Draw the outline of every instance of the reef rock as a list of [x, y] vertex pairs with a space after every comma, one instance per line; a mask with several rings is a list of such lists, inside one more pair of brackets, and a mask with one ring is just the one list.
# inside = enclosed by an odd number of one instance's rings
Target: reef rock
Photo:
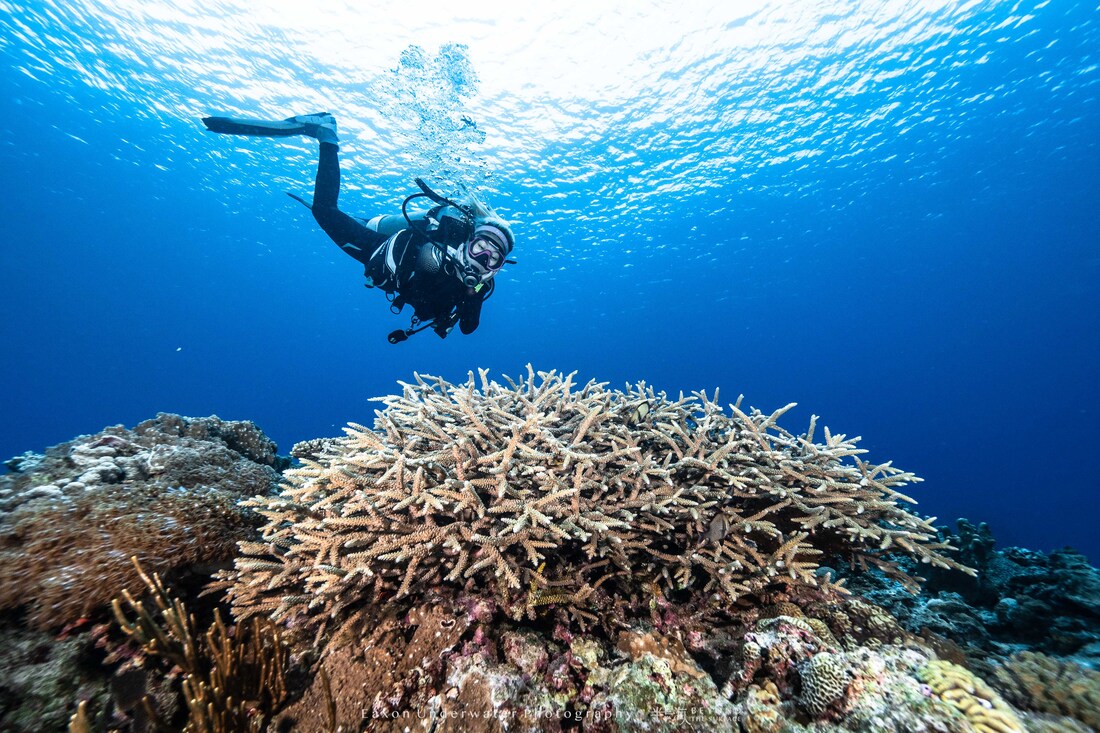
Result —
[[147, 570], [159, 572], [223, 562], [234, 556], [237, 542], [251, 536], [257, 518], [237, 503], [246, 497], [271, 493], [286, 462], [276, 455], [276, 447], [253, 423], [212, 418], [189, 418], [164, 413], [129, 430], [119, 425], [47, 449], [44, 454], [26, 454], [5, 462], [11, 472], [0, 477], [0, 610], [26, 607], [31, 625], [53, 629], [69, 624], [108, 602], [123, 589], [142, 587], [129, 558], [137, 556]]
[[[927, 581], [919, 596], [907, 592], [894, 581], [874, 572], [851, 575], [848, 586], [889, 610], [908, 630], [948, 639], [959, 647], [959, 651], [979, 660], [990, 656], [1001, 658], [1021, 650], [1031, 650], [1062, 657], [1075, 657], [1082, 665], [1100, 665], [1100, 572], [1071, 547], [1048, 553], [1013, 547], [997, 550], [988, 525], [959, 519], [957, 535], [945, 538], [959, 549], [958, 560], [978, 569], [977, 576], [941, 572], [934, 568], [926, 568]], [[909, 565], [908, 561], [898, 557], [899, 564]]]

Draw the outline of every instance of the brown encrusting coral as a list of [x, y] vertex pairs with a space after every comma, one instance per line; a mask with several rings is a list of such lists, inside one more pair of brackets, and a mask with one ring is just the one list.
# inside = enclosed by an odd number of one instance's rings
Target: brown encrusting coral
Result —
[[1100, 729], [1100, 673], [1067, 660], [1060, 660], [1041, 653], [1026, 651], [1015, 654], [1002, 666], [995, 669], [991, 682], [1008, 700], [1021, 709], [1070, 717], [1094, 729]]
[[48, 449], [44, 455], [28, 454], [6, 462], [12, 473], [0, 476], [0, 610], [27, 606], [32, 625], [42, 628], [58, 628], [101, 606], [105, 608], [118, 588], [135, 586], [140, 580], [128, 558], [136, 554], [147, 568], [159, 572], [230, 559], [238, 541], [250, 535], [256, 518], [237, 504], [241, 498], [271, 491], [278, 479], [275, 445], [251, 422], [177, 416], [163, 413], [128, 430], [119, 425]]
[[244, 542], [234, 570], [221, 576], [238, 616], [267, 615], [324, 633], [375, 602], [418, 595], [442, 584], [490, 595], [514, 618], [535, 615], [541, 607], [556, 605], [580, 622], [593, 621], [614, 604], [689, 591], [693, 597], [726, 601], [786, 585], [831, 585], [816, 573], [820, 557], [875, 567], [911, 585], [916, 583], [889, 560], [889, 553], [902, 553], [939, 567], [968, 570], [949, 558], [930, 523], [903, 509], [899, 502], [913, 502], [898, 489], [919, 479], [890, 465], [864, 462], [854, 440], [824, 430], [824, 443], [814, 442], [816, 416], [803, 435], [793, 435], [776, 424], [791, 405], [768, 414], [742, 408], [740, 399], [726, 412], [703, 392], [674, 400], [641, 384], [618, 392], [599, 383], [573, 384], [573, 377], [529, 369], [525, 379], [502, 386], [482, 371], [462, 385], [420, 375], [400, 396], [385, 397], [373, 430], [354, 424], [300, 468], [287, 472], [288, 482], [280, 496], [256, 498], [246, 504], [268, 518], [261, 542]]

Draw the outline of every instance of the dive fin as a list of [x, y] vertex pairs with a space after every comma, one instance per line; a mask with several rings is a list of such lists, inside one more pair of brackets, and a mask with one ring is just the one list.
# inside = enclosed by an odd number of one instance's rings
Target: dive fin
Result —
[[201, 119], [208, 131], [221, 134], [254, 136], [284, 137], [304, 134], [314, 136], [318, 126], [327, 123], [335, 124], [330, 113], [318, 113], [292, 117], [282, 120], [270, 120], [224, 117], [207, 117]]
[[286, 192], [288, 196], [297, 201], [312, 211], [313, 203], [311, 199], [301, 197], [295, 194], [290, 192]]

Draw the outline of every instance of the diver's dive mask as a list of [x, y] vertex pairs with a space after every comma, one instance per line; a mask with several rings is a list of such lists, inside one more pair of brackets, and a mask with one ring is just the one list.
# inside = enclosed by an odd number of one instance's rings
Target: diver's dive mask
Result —
[[487, 271], [496, 273], [504, 263], [504, 255], [502, 250], [496, 242], [482, 235], [477, 235], [466, 244], [466, 256], [469, 261], [476, 262]]
[[454, 262], [456, 266], [456, 274], [466, 287], [473, 288], [482, 283], [488, 282], [496, 274], [496, 270], [490, 270], [483, 266], [481, 262], [476, 259], [470, 259], [468, 244], [454, 255]]
[[491, 279], [501, 268], [505, 262], [506, 253], [510, 248], [503, 232], [495, 226], [484, 225], [476, 228], [472, 237], [461, 249], [458, 256], [459, 270], [458, 275], [467, 287], [474, 287]]

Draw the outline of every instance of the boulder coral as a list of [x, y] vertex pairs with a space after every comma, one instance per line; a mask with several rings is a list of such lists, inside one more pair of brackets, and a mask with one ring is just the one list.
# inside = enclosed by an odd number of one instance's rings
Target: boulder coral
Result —
[[1093, 729], [1100, 729], [1100, 673], [1067, 660], [1060, 660], [1041, 653], [1025, 651], [1015, 654], [1002, 666], [995, 669], [991, 682], [1008, 700], [1021, 709], [1073, 718]]
[[832, 706], [842, 700], [846, 693], [850, 680], [842, 655], [828, 652], [820, 652], [812, 657], [800, 669], [802, 688], [799, 700], [801, 707], [813, 717], [821, 717]]

